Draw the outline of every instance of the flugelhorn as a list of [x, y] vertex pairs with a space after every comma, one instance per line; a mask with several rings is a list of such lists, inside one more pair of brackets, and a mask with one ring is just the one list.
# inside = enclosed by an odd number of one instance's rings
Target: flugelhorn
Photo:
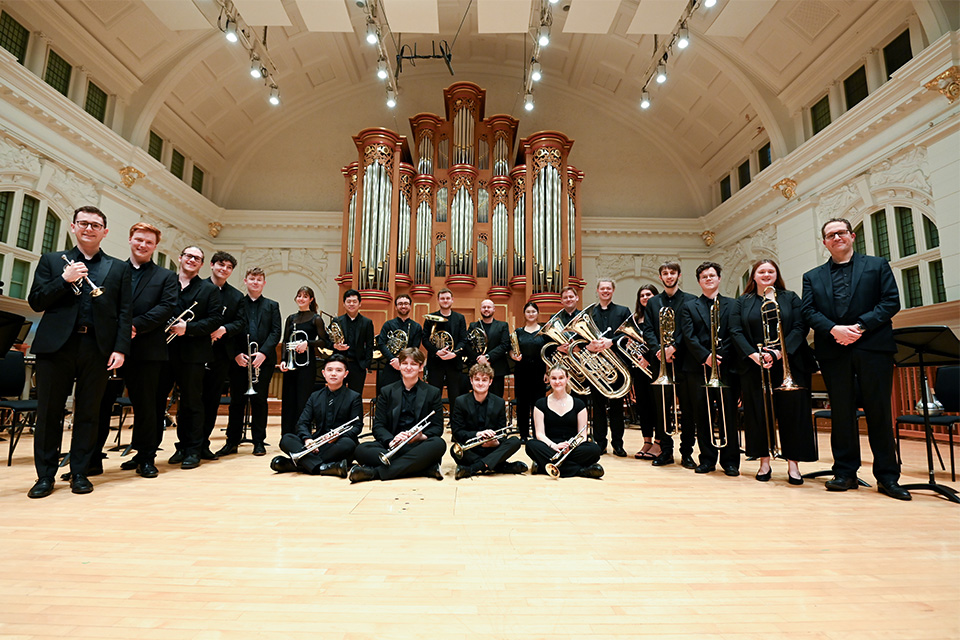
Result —
[[557, 479], [560, 475], [560, 467], [572, 451], [588, 439], [586, 428], [577, 433], [574, 437], [566, 441], [567, 447], [565, 451], [555, 453], [555, 454], [545, 466], [545, 469], [549, 476]]
[[652, 372], [644, 365], [642, 361], [649, 351], [639, 326], [637, 324], [635, 314], [631, 314], [620, 326], [615, 332], [623, 334], [616, 342], [616, 346], [634, 366], [650, 378], [653, 378]]
[[285, 345], [287, 355], [287, 359], [285, 363], [285, 368], [289, 371], [309, 366], [309, 353], [305, 351], [303, 355], [306, 361], [297, 361], [297, 348], [300, 342], [308, 342], [309, 337], [305, 330], [295, 330], [291, 332], [290, 339]]
[[396, 453], [415, 437], [424, 431], [429, 425], [429, 420], [436, 412], [432, 411], [413, 427], [406, 431], [407, 435], [391, 449], [379, 455], [379, 459], [385, 466], [389, 466], [391, 457]]
[[257, 393], [253, 386], [259, 382], [259, 367], [255, 367], [253, 364], [254, 359], [259, 350], [259, 343], [250, 340], [250, 336], [247, 334], [248, 345], [247, 358], [248, 388], [244, 395], [249, 396], [256, 395]]
[[354, 422], [362, 418], [358, 416], [337, 427], [313, 440], [312, 444], [299, 452], [287, 454], [295, 462], [309, 454], [313, 453], [323, 446], [329, 443], [350, 431]]
[[511, 435], [517, 433], [516, 429], [511, 425], [498, 430], [494, 431], [492, 436], [485, 437], [477, 436], [462, 444], [458, 443], [454, 443], [451, 449], [452, 456], [459, 460], [465, 451], [482, 446], [486, 443], [500, 439]]
[[166, 341], [169, 344], [178, 335], [172, 332], [172, 328], [181, 321], [188, 322], [192, 321], [195, 317], [195, 314], [192, 309], [197, 305], [197, 301], [194, 301], [189, 307], [176, 317], [170, 319], [167, 324], [165, 330], [167, 334]]
[[[82, 278], [70, 283], [75, 295], [81, 295], [82, 291], [82, 284], [85, 283], [89, 285], [91, 289], [90, 293], [91, 297], [97, 297], [103, 294], [103, 289], [92, 282], [87, 275], [82, 277]], [[76, 263], [68, 258], [64, 253], [60, 257], [65, 261], [67, 266], [72, 266]]]
[[[717, 349], [719, 342], [720, 307], [719, 302], [719, 296], [717, 296], [711, 305], [710, 312], [711, 367], [709, 377], [706, 371], [706, 367], [704, 363], [705, 393], [707, 408], [707, 414], [710, 424], [711, 444], [719, 450], [727, 445], [727, 419], [723, 394], [727, 386], [720, 378], [720, 367], [717, 357]], [[711, 393], [714, 389], [716, 397], [712, 398]]]

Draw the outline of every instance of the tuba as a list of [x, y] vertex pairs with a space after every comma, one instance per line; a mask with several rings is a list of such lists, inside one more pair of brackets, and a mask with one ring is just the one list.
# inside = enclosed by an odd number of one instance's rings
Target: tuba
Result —
[[631, 314], [620, 326], [615, 332], [623, 334], [616, 342], [616, 346], [632, 364], [650, 378], [653, 378], [652, 372], [647, 367], [642, 364], [641, 358], [645, 357], [649, 350], [643, 337], [640, 328], [637, 324], [635, 314]]
[[563, 331], [565, 325], [559, 317], [562, 310], [552, 316], [543, 326], [537, 335], [541, 335], [553, 341], [545, 343], [541, 350], [541, 358], [549, 368], [560, 366], [568, 372], [570, 386], [573, 391], [579, 395], [588, 395], [590, 391], [589, 383], [577, 361], [573, 360], [569, 351], [565, 354], [556, 348], [560, 345], [569, 345], [573, 338]]
[[478, 325], [469, 330], [467, 336], [472, 348], [474, 355], [478, 357], [486, 353], [488, 342], [486, 334]]
[[290, 339], [285, 345], [287, 355], [287, 359], [285, 363], [286, 369], [289, 371], [309, 366], [309, 353], [304, 352], [305, 362], [298, 361], [296, 348], [300, 342], [307, 342], [309, 338], [305, 330], [295, 330], [291, 332]]
[[564, 327], [564, 331], [571, 331], [583, 340], [574, 339], [570, 344], [568, 355], [577, 362], [587, 379], [601, 395], [609, 399], [621, 398], [629, 392], [632, 385], [629, 370], [610, 349], [594, 353], [585, 348], [587, 342], [603, 338], [606, 332], [600, 332], [590, 313], [596, 302], [579, 313]]

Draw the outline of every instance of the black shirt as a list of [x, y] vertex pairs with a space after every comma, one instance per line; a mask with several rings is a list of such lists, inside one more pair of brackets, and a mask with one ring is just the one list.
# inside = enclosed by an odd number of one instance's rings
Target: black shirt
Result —
[[344, 336], [344, 341], [349, 347], [345, 354], [348, 360], [359, 361], [365, 361], [365, 356], [366, 342], [362, 333], [363, 323], [360, 321], [365, 317], [358, 313], [356, 317], [351, 319], [348, 314], [343, 314], [337, 318], [337, 322], [340, 326]]
[[127, 260], [131, 268], [131, 281], [132, 291], [135, 291], [142, 277], [148, 274], [154, 265], [152, 260], [138, 266], [131, 260]]
[[78, 326], [95, 327], [95, 322], [92, 309], [92, 303], [91, 288], [87, 282], [87, 280], [96, 284], [96, 279], [99, 275], [98, 270], [103, 253], [101, 249], [89, 260], [80, 252], [79, 261], [86, 265], [88, 270], [88, 277], [78, 283], [81, 288], [82, 293], [79, 298]]
[[398, 424], [397, 433], [408, 430], [417, 424], [415, 409], [419, 385], [414, 385], [412, 389], [403, 388], [402, 392], [401, 407]]
[[836, 263], [831, 258], [830, 265], [830, 270], [834, 293], [835, 307], [839, 317], [843, 318], [848, 311], [851, 294], [851, 286], [853, 261], [851, 260], [845, 263]]
[[547, 397], [538, 398], [534, 406], [542, 412], [544, 417], [544, 435], [556, 444], [576, 436], [579, 430], [578, 416], [581, 411], [585, 409], [585, 403], [573, 395], [573, 408], [563, 415], [559, 415], [550, 409]]

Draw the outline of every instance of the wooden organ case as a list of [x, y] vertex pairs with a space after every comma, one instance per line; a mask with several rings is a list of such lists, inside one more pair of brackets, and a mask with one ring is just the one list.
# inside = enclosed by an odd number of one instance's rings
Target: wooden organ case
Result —
[[579, 187], [585, 175], [567, 162], [573, 141], [558, 131], [539, 132], [516, 142], [519, 121], [508, 115], [484, 116], [485, 91], [473, 83], [459, 82], [444, 90], [445, 117], [423, 113], [410, 118], [414, 144], [412, 154], [406, 138], [384, 128], [365, 129], [353, 138], [360, 158], [342, 169], [346, 181], [341, 268], [337, 280], [342, 289], [355, 288], [363, 294], [363, 312], [378, 326], [393, 316], [393, 297], [408, 292], [414, 300], [414, 318], [422, 322], [422, 315], [436, 308], [435, 293], [446, 286], [454, 291], [454, 308], [464, 314], [469, 322], [479, 317], [479, 302], [488, 297], [498, 306], [496, 317], [522, 326], [522, 307], [529, 299], [539, 303], [543, 319], [559, 307], [559, 291], [568, 284], [582, 290]]

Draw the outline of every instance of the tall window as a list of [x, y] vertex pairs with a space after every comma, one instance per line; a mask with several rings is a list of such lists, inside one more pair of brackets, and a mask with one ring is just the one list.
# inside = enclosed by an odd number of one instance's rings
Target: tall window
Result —
[[24, 196], [17, 242], [17, 247], [28, 250], [32, 250], [36, 226], [36, 220], [39, 203], [37, 199], [30, 196]]
[[185, 157], [180, 152], [174, 149], [172, 155], [170, 171], [177, 177], [182, 180], [184, 176]]
[[21, 299], [26, 298], [30, 264], [28, 262], [18, 259], [14, 259], [12, 267], [9, 293], [10, 297]]
[[745, 160], [737, 169], [738, 177], [739, 188], [743, 188], [749, 184], [751, 179], [750, 173], [749, 160]]
[[192, 173], [191, 186], [193, 189], [199, 193], [202, 193], [204, 178], [204, 172], [198, 167], [194, 165]]
[[87, 92], [84, 110], [100, 122], [105, 122], [107, 99], [107, 94], [98, 86], [92, 82], [88, 82]]
[[946, 302], [946, 294], [945, 290], [943, 268], [941, 259], [933, 262], [929, 263], [929, 268], [931, 285], [933, 300], [934, 304]]
[[812, 130], [814, 134], [818, 133], [825, 128], [831, 123], [830, 107], [829, 102], [829, 96], [825, 96], [812, 106], [810, 111], [811, 117]]
[[7, 242], [7, 238], [14, 196], [13, 192], [0, 192], [0, 242]]
[[886, 215], [884, 211], [880, 211], [871, 215], [871, 222], [873, 231], [875, 250], [876, 255], [885, 258], [889, 260], [891, 256], [890, 251]]
[[843, 84], [846, 103], [846, 108], [849, 110], [868, 96], [868, 88], [865, 67], [862, 66], [845, 79]]
[[895, 207], [895, 212], [898, 229], [898, 235], [899, 255], [901, 258], [915, 254], [917, 250], [912, 210], [906, 207]]
[[771, 144], [768, 142], [759, 149], [758, 154], [758, 165], [760, 172], [772, 164]]
[[935, 223], [925, 216], [923, 216], [923, 221], [926, 243], [926, 248], [927, 250], [936, 248], [940, 246], [939, 233]]
[[864, 255], [867, 253], [866, 242], [863, 228], [863, 224], [862, 222], [854, 228], [855, 239], [854, 240], [854, 251]]
[[728, 200], [732, 195], [732, 190], [731, 179], [729, 175], [721, 179], [720, 186], [721, 198], [721, 202]]
[[72, 69], [71, 65], [55, 52], [51, 49], [48, 53], [48, 58], [44, 78], [46, 83], [65, 96], [68, 94]]
[[4, 48], [15, 56], [20, 64], [24, 63], [27, 47], [29, 35], [29, 31], [4, 11], [0, 15], [0, 47]]
[[883, 49], [883, 54], [887, 76], [890, 76], [905, 64], [912, 58], [909, 29], [908, 29], [895, 38]]
[[148, 154], [156, 160], [161, 161], [163, 144], [162, 138], [152, 130], [149, 132]]
[[919, 270], [918, 266], [902, 270], [903, 283], [906, 308], [913, 308], [923, 305]]
[[41, 253], [47, 253], [55, 250], [56, 246], [56, 241], [59, 234], [60, 224], [60, 219], [51, 209], [47, 209], [41, 248]]

